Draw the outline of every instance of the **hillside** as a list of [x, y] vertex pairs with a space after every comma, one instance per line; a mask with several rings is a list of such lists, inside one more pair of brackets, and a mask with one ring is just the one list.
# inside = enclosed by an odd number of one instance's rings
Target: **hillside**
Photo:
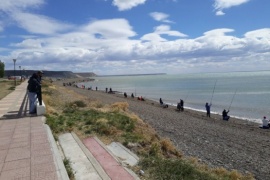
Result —
[[[91, 72], [78, 73], [74, 73], [70, 71], [47, 71], [43, 70], [44, 74], [44, 77], [62, 78], [68, 78], [85, 77], [90, 77], [95, 76], [97, 75]], [[38, 71], [36, 70], [25, 70], [19, 71], [21, 70], [16, 70], [15, 72], [15, 76], [19, 76], [22, 75], [28, 77], [32, 75], [34, 73]], [[5, 77], [14, 76], [14, 70], [5, 70]]]

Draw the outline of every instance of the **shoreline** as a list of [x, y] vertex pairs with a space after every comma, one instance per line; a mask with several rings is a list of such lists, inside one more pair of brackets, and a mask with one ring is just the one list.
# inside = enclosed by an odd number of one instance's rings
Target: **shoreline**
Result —
[[270, 179], [270, 170], [268, 167], [270, 163], [269, 159], [264, 157], [270, 157], [270, 131], [261, 129], [258, 127], [258, 123], [231, 117], [229, 121], [222, 121], [220, 115], [211, 114], [211, 118], [207, 118], [205, 112], [200, 112], [192, 110], [186, 108], [183, 112], [176, 111], [176, 107], [163, 108], [156, 102], [152, 100], [140, 101], [129, 96], [126, 98], [121, 94], [109, 94], [102, 91], [88, 90], [69, 86], [65, 87], [79, 94], [84, 95], [88, 101], [98, 101], [105, 105], [106, 104], [112, 104], [116, 102], [127, 102], [129, 105], [129, 111], [135, 114], [155, 129], [159, 136], [170, 139], [179, 150], [186, 156], [196, 157], [198, 161], [206, 164], [211, 167], [223, 167], [229, 170], [236, 169], [243, 173], [250, 172], [254, 175], [256, 179]]
[[[248, 113], [253, 111], [233, 111], [234, 109], [235, 108], [241, 109], [241, 107], [235, 106], [237, 107], [231, 108], [232, 110], [230, 114], [229, 112], [230, 117], [236, 118], [239, 119], [246, 121], [254, 122], [258, 124], [258, 127], [262, 122], [263, 115], [268, 115], [268, 113], [254, 113], [250, 114]], [[188, 109], [200, 112], [205, 112], [204, 103], [197, 104], [190, 104], [190, 102], [189, 101], [185, 101], [185, 108]], [[224, 107], [213, 106], [211, 109], [211, 113], [214, 114], [221, 115]], [[143, 98], [154, 101], [159, 102], [159, 100], [160, 96], [156, 97], [152, 96], [150, 98], [147, 94], [147, 93], [140, 92]], [[178, 100], [172, 102], [172, 100], [170, 99], [165, 99], [161, 97], [165, 103], [171, 106], [177, 106], [177, 103], [174, 103]], [[95, 90], [95, 84], [93, 87], [91, 86], [86, 82], [77, 82], [77, 83], [79, 86], [83, 85], [87, 88], [88, 87], [92, 87], [92, 90]], [[121, 91], [117, 90], [119, 94], [124, 94], [124, 91], [120, 89], [120, 90]], [[101, 89], [97, 90], [100, 91], [105, 92], [105, 90], [99, 90]], [[136, 96], [136, 90], [134, 95]], [[131, 92], [129, 92], [127, 93], [131, 94]]]
[[[236, 119], [238, 119], [244, 121], [248, 121], [253, 123], [257, 123], [259, 127], [260, 124], [262, 124], [261, 119], [247, 118], [248, 117], [234, 116], [233, 115], [229, 117]], [[205, 109], [198, 109], [186, 106], [183, 107], [186, 109], [187, 109], [195, 111], [204, 113], [205, 111]], [[149, 101], [152, 101], [158, 103], [160, 102], [158, 100], [150, 99], [152, 98], [143, 97]], [[215, 111], [211, 111], [211, 114], [222, 116], [220, 115], [223, 114]], [[164, 100], [164, 103], [169, 105], [170, 106], [177, 107], [177, 105], [172, 103], [166, 103]], [[123, 95], [125, 93], [120, 91], [115, 91], [118, 92], [115, 94], [119, 94]], [[79, 82], [76, 84], [85, 85], [84, 82]], [[106, 93], [105, 92], [104, 90], [99, 90], [98, 91]], [[96, 90], [92, 89], [90, 90], [94, 91]], [[140, 96], [135, 96], [135, 98], [136, 98]]]

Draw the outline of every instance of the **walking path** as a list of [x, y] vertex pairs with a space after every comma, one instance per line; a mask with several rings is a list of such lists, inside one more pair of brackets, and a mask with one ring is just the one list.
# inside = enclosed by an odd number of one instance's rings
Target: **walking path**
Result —
[[52, 143], [56, 143], [52, 140], [50, 129], [42, 122], [45, 118], [42, 116], [30, 116], [27, 114], [29, 111], [28, 100], [26, 90], [27, 82], [23, 82], [21, 85], [17, 86], [15, 90], [4, 98], [0, 100], [0, 180], [13, 180], [17, 179], [32, 180], [46, 179], [51, 180], [61, 180], [68, 179], [62, 160], [58, 159], [56, 146]]
[[[62, 149], [65, 157], [69, 159], [75, 175], [75, 180], [86, 179], [93, 179], [107, 180], [111, 179], [120, 180], [139, 179], [133, 172], [126, 168], [126, 162], [130, 165], [135, 165], [138, 160], [136, 156], [121, 146], [111, 145], [110, 148], [117, 155], [113, 155], [97, 138], [88, 138], [81, 142], [79, 138], [74, 134], [64, 134], [59, 137], [61, 147], [58, 149], [51, 131], [49, 127], [44, 123], [46, 118], [43, 116], [29, 115], [28, 97], [26, 92], [27, 82], [23, 82], [21, 85], [17, 86], [15, 90], [4, 98], [0, 100], [0, 180], [15, 180], [19, 179], [28, 180], [65, 180], [69, 179], [60, 154], [59, 149]], [[120, 162], [120, 159], [125, 162]]]

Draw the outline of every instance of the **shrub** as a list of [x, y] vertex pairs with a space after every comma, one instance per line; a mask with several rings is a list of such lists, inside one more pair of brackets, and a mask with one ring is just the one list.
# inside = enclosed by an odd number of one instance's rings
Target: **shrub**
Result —
[[73, 102], [70, 104], [74, 104], [78, 107], [86, 107], [87, 106], [84, 101], [78, 100]]
[[140, 161], [140, 165], [141, 165], [143, 169], [149, 170], [149, 178], [157, 180], [172, 179], [178, 180], [182, 179], [193, 180], [214, 180], [215, 178], [203, 172], [201, 172], [196, 169], [190, 164], [180, 159], [164, 159], [160, 158], [156, 157], [158, 158], [145, 158]]

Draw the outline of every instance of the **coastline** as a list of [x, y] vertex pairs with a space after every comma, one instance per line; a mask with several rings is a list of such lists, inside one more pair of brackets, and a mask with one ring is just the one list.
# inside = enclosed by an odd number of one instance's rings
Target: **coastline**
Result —
[[[247, 119], [251, 121], [261, 123], [261, 118], [264, 116], [269, 117], [269, 113], [267, 100], [269, 97], [269, 85], [264, 84], [264, 79], [270, 77], [270, 74], [259, 73], [255, 76], [254, 74], [242, 73], [226, 74], [222, 73], [216, 76], [206, 75], [202, 74], [198, 75], [190, 74], [192, 75], [172, 75], [150, 76], [139, 76], [131, 77], [127, 76], [119, 77], [96, 77], [94, 82], [79, 83], [79, 86], [83, 84], [87, 87], [97, 88], [104, 91], [106, 87], [111, 88], [116, 91], [125, 92], [130, 96], [132, 92], [136, 96], [142, 96], [147, 99], [159, 101], [160, 96], [166, 104], [177, 104], [181, 98], [185, 101], [185, 107], [189, 107], [195, 110], [201, 111], [205, 111], [205, 103], [210, 101], [211, 97], [213, 100], [211, 111], [220, 114], [225, 109], [231, 108], [229, 115], [246, 120]], [[213, 94], [213, 88], [216, 81], [217, 81], [216, 89]]]
[[129, 95], [127, 99], [121, 94], [109, 94], [102, 91], [97, 91], [89, 90], [67, 86], [67, 88], [86, 97], [90, 101], [99, 101], [103, 104], [111, 104], [117, 102], [127, 102], [129, 105], [129, 110], [137, 115], [143, 120], [153, 127], [161, 137], [165, 137], [171, 139], [175, 146], [187, 156], [197, 157], [199, 161], [205, 163], [211, 167], [223, 167], [230, 170], [235, 169], [243, 173], [250, 172], [254, 175], [256, 179], [270, 179], [270, 171], [268, 167], [270, 162], [267, 157], [270, 155], [270, 142], [269, 138], [270, 134], [270, 130], [263, 130], [258, 127], [258, 123], [253, 122], [232, 117], [228, 122], [221, 120], [221, 116], [216, 114], [211, 114], [211, 118], [207, 118], [204, 112], [200, 112], [189, 109], [187, 109], [183, 112], [178, 112], [175, 107], [171, 106], [168, 108], [164, 109], [156, 102], [152, 100], [140, 101], [133, 99]]

